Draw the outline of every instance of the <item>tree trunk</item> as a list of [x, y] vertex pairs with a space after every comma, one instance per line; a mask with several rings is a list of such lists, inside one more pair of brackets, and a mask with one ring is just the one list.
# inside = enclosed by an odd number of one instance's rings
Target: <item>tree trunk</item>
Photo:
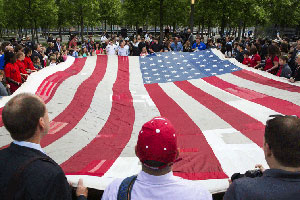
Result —
[[258, 25], [258, 20], [256, 20], [254, 33], [254, 37], [257, 38], [258, 32], [258, 27], [257, 29]]
[[160, 41], [161, 45], [163, 41], [163, 35], [164, 37], [163, 32], [163, 4], [164, 0], [160, 0]]
[[139, 26], [138, 28], [138, 23], [137, 21], [135, 25], [136, 25], [135, 29], [136, 27], [136, 37], [138, 34], [138, 30]]
[[226, 19], [224, 14], [222, 15], [221, 26], [221, 38], [223, 36], [225, 28], [226, 23]]
[[38, 33], [37, 26], [37, 22], [38, 21], [34, 20], [35, 33], [36, 35], [37, 43], [39, 43]]
[[107, 20], [105, 20], [105, 31], [107, 31]]
[[35, 41], [34, 38], [34, 29], [32, 25], [31, 29], [32, 41], [34, 42]]
[[84, 22], [83, 15], [80, 15], [80, 24], [81, 38], [82, 44], [84, 41]]
[[208, 38], [210, 38], [211, 34], [211, 22], [209, 20], [208, 25]]
[[246, 24], [244, 20], [243, 25], [243, 32], [242, 36], [245, 37], [245, 34]]
[[173, 34], [175, 32], [176, 26], [176, 22], [173, 22]]
[[201, 33], [201, 37], [203, 37], [204, 33], [204, 25], [205, 27], [204, 18], [202, 21]]
[[157, 24], [155, 22], [155, 36], [157, 32]]
[[241, 33], [242, 21], [240, 21], [238, 29], [238, 38], [240, 41], [241, 35]]
[[113, 34], [113, 26], [111, 22], [110, 26], [111, 24], [111, 38]]
[[59, 36], [62, 42], [62, 29], [60, 25], [59, 30]]

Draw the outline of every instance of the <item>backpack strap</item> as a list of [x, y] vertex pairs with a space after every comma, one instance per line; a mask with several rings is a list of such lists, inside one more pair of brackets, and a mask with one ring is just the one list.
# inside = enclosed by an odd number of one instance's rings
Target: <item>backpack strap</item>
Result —
[[52, 160], [46, 157], [41, 157], [37, 156], [30, 159], [23, 163], [16, 171], [11, 178], [8, 183], [8, 185], [6, 190], [7, 200], [14, 200], [14, 197], [18, 190], [22, 180], [22, 176], [25, 169], [32, 163], [37, 160], [40, 160], [48, 162], [55, 164], [56, 163]]
[[119, 188], [118, 194], [117, 196], [117, 200], [131, 200], [131, 193], [133, 186], [133, 185], [137, 178], [137, 175], [135, 175], [130, 177], [129, 177], [123, 180]]

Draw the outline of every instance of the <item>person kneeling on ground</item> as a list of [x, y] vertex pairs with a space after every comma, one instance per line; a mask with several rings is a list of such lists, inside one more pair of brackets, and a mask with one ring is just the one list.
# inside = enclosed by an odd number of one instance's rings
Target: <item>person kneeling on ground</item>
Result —
[[269, 117], [275, 117], [266, 122], [263, 148], [266, 160], [270, 168], [271, 169], [264, 170], [261, 165], [257, 165], [263, 173], [262, 177], [250, 178], [242, 178], [234, 180], [225, 194], [224, 200], [284, 200], [299, 199], [300, 195], [300, 119], [295, 116], [287, 116], [275, 115]]
[[[61, 167], [44, 152], [40, 145], [41, 139], [48, 133], [50, 126], [47, 108], [44, 102], [38, 97], [32, 94], [22, 93], [12, 98], [5, 106], [2, 112], [2, 120], [6, 129], [14, 140], [8, 147], [0, 151], [0, 200], [72, 200], [71, 188]], [[85, 200], [88, 192], [84, 186], [82, 180], [80, 180], [76, 192], [79, 200]]]
[[146, 199], [173, 200], [187, 200], [191, 199], [208, 200], [212, 200], [212, 195], [198, 184], [174, 176], [172, 170], [172, 166], [178, 158], [179, 154], [177, 147], [177, 140], [175, 130], [170, 121], [162, 117], [157, 117], [144, 124], [139, 134], [137, 144], [135, 149], [137, 157], [139, 158], [142, 164], [142, 171], [136, 176], [129, 177], [123, 180], [122, 179], [118, 179], [113, 182], [106, 188], [101, 200], [137, 199], [141, 200]]

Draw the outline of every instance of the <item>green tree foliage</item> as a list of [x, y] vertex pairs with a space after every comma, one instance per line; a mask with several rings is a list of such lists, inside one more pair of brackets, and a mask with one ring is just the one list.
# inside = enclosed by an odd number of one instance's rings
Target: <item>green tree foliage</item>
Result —
[[[159, 26], [161, 30], [166, 26], [170, 26], [175, 27], [179, 26], [188, 27], [190, 15], [190, 0], [124, 0], [122, 4], [120, 0], [0, 0], [0, 29], [5, 28], [19, 30], [26, 28], [34, 30], [41, 28], [45, 29], [56, 28], [60, 30], [64, 27], [81, 26], [81, 34], [83, 39], [83, 31], [86, 27], [99, 25], [103, 23], [111, 25], [129, 25], [137, 27], [150, 25], [155, 27]], [[237, 29], [241, 32], [245, 27], [263, 25], [273, 25], [278, 28], [283, 27], [296, 26], [300, 25], [300, 0], [199, 0], [195, 0], [194, 24], [199, 30], [208, 29], [215, 27], [221, 27], [222, 31], [227, 27]]]
[[65, 12], [70, 12], [71, 16], [70, 20], [72, 24], [76, 24], [80, 25], [81, 35], [81, 39], [83, 43], [84, 37], [84, 27], [90, 23], [94, 23], [99, 13], [99, 1], [97, 0], [68, 0], [68, 8]]
[[105, 28], [106, 30], [106, 25], [107, 23], [112, 25], [115, 24], [119, 24], [120, 20], [121, 12], [121, 3], [120, 1], [112, 0], [98, 0], [99, 4], [99, 20], [100, 20], [105, 23]]

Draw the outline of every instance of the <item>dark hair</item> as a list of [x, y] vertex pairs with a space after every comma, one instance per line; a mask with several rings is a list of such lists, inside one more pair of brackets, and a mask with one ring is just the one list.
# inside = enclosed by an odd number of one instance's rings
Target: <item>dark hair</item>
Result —
[[282, 43], [281, 44], [280, 48], [281, 52], [288, 53], [289, 52], [288, 48], [288, 44], [284, 42]]
[[33, 51], [28, 47], [27, 46], [24, 50], [25, 56], [29, 55], [27, 54]]
[[251, 47], [250, 51], [251, 55], [253, 55], [257, 54], [258, 51], [256, 47], [254, 46], [252, 47]]
[[14, 50], [16, 53], [24, 48], [22, 45], [19, 45], [15, 46]]
[[36, 63], [39, 58], [38, 56], [34, 56], [32, 61], [35, 63]]
[[29, 139], [33, 137], [37, 128], [40, 118], [44, 116], [46, 111], [46, 108], [43, 102], [39, 99], [35, 95], [27, 93], [23, 93], [17, 95], [7, 102], [3, 110], [2, 115], [2, 119], [5, 127], [9, 132], [11, 136], [14, 140], [20, 141], [24, 141]]
[[38, 43], [33, 46], [33, 50], [37, 50], [37, 49], [39, 45]]
[[270, 45], [268, 48], [268, 53], [270, 57], [274, 58], [275, 56], [279, 55], [279, 51], [280, 52], [278, 47], [274, 45]]
[[155, 168], [160, 168], [166, 165], [166, 163], [164, 163], [157, 161], [148, 160], [144, 161], [144, 164], [147, 166]]
[[250, 56], [251, 55], [249, 51], [244, 51], [244, 55]]
[[12, 52], [6, 52], [5, 55], [6, 63], [12, 63], [12, 64], [16, 62], [16, 54]]
[[280, 59], [287, 62], [286, 63], [288, 62], [288, 57], [283, 55], [279, 57], [281, 58]]
[[24, 53], [22, 52], [18, 52], [17, 54], [16, 52], [16, 57], [17, 59], [21, 57]]
[[265, 133], [265, 141], [269, 146], [277, 161], [283, 165], [287, 167], [300, 167], [300, 118], [293, 116], [276, 116], [276, 117], [266, 122]]

